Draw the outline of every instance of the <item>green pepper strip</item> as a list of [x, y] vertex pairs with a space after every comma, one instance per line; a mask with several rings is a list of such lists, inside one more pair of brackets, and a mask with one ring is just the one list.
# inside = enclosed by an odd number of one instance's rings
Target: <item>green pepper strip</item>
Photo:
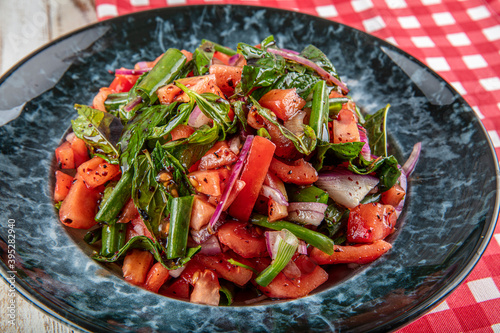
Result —
[[318, 139], [324, 142], [329, 142], [328, 124], [329, 106], [328, 92], [327, 91], [326, 82], [321, 80], [316, 83], [313, 88], [313, 100], [309, 124], [315, 132]]
[[103, 226], [102, 231], [102, 243], [100, 255], [104, 256], [108, 256], [113, 254], [119, 250], [119, 249], [125, 245], [126, 235], [126, 231], [127, 225], [124, 223], [113, 223], [115, 224], [107, 225]]
[[298, 238], [303, 240], [307, 243], [315, 247], [329, 255], [333, 254], [334, 246], [334, 242], [328, 237], [320, 233], [292, 223], [285, 221], [277, 221], [269, 223], [266, 216], [255, 214], [251, 219], [251, 223], [255, 224], [259, 226], [275, 230], [281, 230], [285, 228], [294, 234]]
[[221, 45], [217, 43], [204, 39], [202, 39], [201, 44], [208, 42], [213, 44], [215, 50], [229, 56], [233, 56], [234, 55], [238, 53], [234, 50], [227, 47]]
[[128, 171], [123, 174], [121, 178], [112, 191], [108, 199], [104, 203], [104, 204], [97, 214], [95, 220], [99, 222], [112, 223], [131, 196], [132, 183], [133, 173], [133, 169], [129, 169]]
[[166, 253], [167, 259], [181, 258], [186, 255], [187, 244], [189, 229], [192, 205], [194, 200], [194, 196], [185, 196], [170, 199], [170, 223]]

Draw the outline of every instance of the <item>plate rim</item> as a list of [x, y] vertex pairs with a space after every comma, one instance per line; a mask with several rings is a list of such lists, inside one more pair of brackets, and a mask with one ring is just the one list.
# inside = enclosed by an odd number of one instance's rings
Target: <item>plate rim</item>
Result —
[[[84, 26], [64, 34], [53, 40], [35, 49], [12, 66], [0, 77], [0, 85], [4, 83], [13, 73], [31, 59], [45, 50], [75, 35], [94, 28], [103, 27], [126, 20], [131, 17], [143, 15], [154, 15], [162, 12], [164, 17], [169, 12], [183, 11], [189, 8], [216, 8], [231, 7], [257, 10], [261, 9], [266, 10], [309, 17], [314, 20], [329, 24], [337, 24], [349, 30], [354, 30], [369, 39], [375, 40], [383, 46], [395, 51], [426, 69], [429, 73], [442, 82], [451, 90], [461, 103], [473, 110], [465, 98], [445, 79], [428, 66], [413, 55], [381, 38], [359, 29], [337, 21], [310, 14], [279, 8], [241, 4], [198, 4], [156, 8], [125, 14]], [[481, 231], [480, 236], [481, 240], [474, 248], [473, 254], [469, 256], [463, 269], [454, 276], [452, 280], [444, 285], [434, 293], [418, 304], [395, 318], [369, 330], [371, 332], [382, 331], [387, 329], [394, 330], [405, 326], [419, 318], [435, 307], [461, 285], [477, 264], [491, 241], [498, 219], [500, 204], [500, 169], [496, 152], [491, 139], [484, 125], [477, 114], [473, 111], [473, 116], [477, 121], [486, 139], [491, 155], [496, 175], [496, 188], [495, 205], [492, 211], [492, 218]], [[90, 322], [72, 312], [64, 310], [58, 305], [25, 284], [16, 273], [15, 278], [15, 290], [29, 303], [36, 306], [45, 313], [66, 324], [83, 331], [107, 329], [102, 326]], [[0, 275], [6, 283], [10, 285], [7, 276], [9, 270], [4, 262], [0, 260]], [[75, 320], [85, 325], [80, 326]]]

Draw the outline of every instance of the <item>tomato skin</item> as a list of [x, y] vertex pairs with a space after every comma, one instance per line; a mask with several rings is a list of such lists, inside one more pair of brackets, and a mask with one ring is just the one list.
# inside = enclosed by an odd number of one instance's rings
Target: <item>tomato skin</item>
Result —
[[54, 196], [54, 201], [56, 202], [64, 200], [68, 194], [72, 185], [73, 179], [74, 178], [60, 171], [56, 171], [55, 173], [56, 183], [55, 181]]
[[71, 149], [71, 145], [70, 142], [66, 141], [57, 148], [56, 147], [55, 153], [58, 164], [60, 165], [61, 169], [75, 169], [74, 154], [73, 149]]
[[220, 168], [220, 167], [233, 164], [239, 157], [229, 148], [228, 144], [224, 141], [219, 141], [202, 157], [198, 166], [198, 170], [206, 170]]
[[100, 188], [92, 189], [87, 187], [82, 178], [77, 173], [77, 175], [70, 189], [59, 210], [59, 216], [62, 223], [67, 226], [78, 229], [88, 229], [97, 224], [95, 217], [98, 205], [98, 201], [101, 197]]
[[117, 74], [119, 75], [115, 75], [115, 79], [112, 82], [109, 87], [112, 91], [114, 93], [129, 92], [130, 90], [135, 84], [139, 77], [139, 75], [123, 75]]
[[137, 249], [133, 249], [128, 251], [124, 259], [122, 268], [124, 279], [130, 283], [140, 286], [144, 285], [146, 281], [147, 275], [152, 264], [154, 259], [152, 254], [148, 251], [145, 251]]
[[333, 143], [359, 142], [360, 140], [359, 130], [357, 126], [357, 120], [355, 115], [350, 111], [343, 108], [338, 114], [336, 120], [333, 120]]
[[217, 306], [219, 305], [220, 297], [219, 291], [220, 287], [216, 274], [210, 270], [207, 269], [200, 273], [198, 277], [194, 283], [194, 287], [192, 292], [190, 296], [190, 302], [194, 303], [210, 305]]
[[138, 217], [139, 213], [134, 203], [132, 198], [131, 198], [124, 207], [117, 222], [118, 223], [127, 223], [133, 220]]
[[220, 196], [222, 193], [221, 187], [220, 174], [218, 170], [198, 170], [200, 171], [195, 171], [188, 174], [188, 178], [194, 187], [197, 192], [205, 194], [212, 196]]
[[164, 290], [160, 289], [159, 291], [162, 295], [174, 298], [187, 300], [189, 299], [190, 285], [186, 280], [182, 279], [176, 279], [173, 283]]
[[388, 190], [382, 193], [381, 198], [381, 202], [387, 205], [390, 205], [394, 207], [397, 207], [401, 201], [402, 200], [403, 200], [406, 194], [404, 189], [398, 184], [396, 184]]
[[232, 264], [227, 261], [232, 258], [237, 261], [244, 263], [244, 259], [240, 258], [236, 258], [236, 255], [231, 255], [228, 253], [220, 253], [218, 254], [209, 256], [201, 254], [197, 254], [195, 258], [199, 263], [208, 268], [216, 271], [219, 276], [224, 279], [232, 282], [239, 286], [243, 286], [252, 278], [253, 272], [249, 269], [237, 266]]
[[[191, 90], [199, 94], [207, 92], [213, 93], [221, 97], [221, 98], [225, 98], [223, 92], [219, 88], [216, 83], [216, 79], [215, 75], [211, 74], [209, 75], [197, 76], [193, 77], [183, 78], [176, 81], [182, 84]], [[170, 104], [175, 101], [185, 102], [189, 102], [189, 97], [178, 87], [174, 84], [169, 84], [163, 87], [162, 87], [157, 90], [157, 94], [161, 104]]]
[[148, 290], [157, 293], [160, 288], [170, 277], [169, 270], [164, 267], [160, 262], [156, 262], [153, 266], [149, 271], [147, 275], [144, 287]]
[[172, 141], [174, 141], [180, 139], [188, 138], [189, 136], [195, 132], [194, 127], [193, 129], [190, 125], [180, 124], [176, 126], [176, 127], [172, 129], [170, 133], [172, 137]]
[[257, 227], [246, 223], [234, 222], [228, 222], [220, 227], [217, 234], [220, 242], [230, 248], [236, 253], [244, 258], [250, 258], [268, 256], [266, 241], [263, 232]]
[[347, 231], [347, 241], [354, 243], [371, 243], [383, 239], [394, 231], [394, 228], [397, 221], [397, 216], [393, 207], [389, 205], [383, 205], [379, 203], [369, 203], [367, 204], [361, 204], [352, 209], [349, 216]]
[[121, 173], [120, 166], [116, 164], [111, 164], [107, 162], [103, 159], [97, 156], [82, 164], [78, 167], [77, 172], [82, 178], [86, 184], [90, 188], [94, 188], [101, 185], [105, 184], [105, 183]]
[[114, 93], [112, 92], [114, 91], [109, 88], [105, 87], [99, 89], [99, 91], [93, 100], [93, 108], [107, 113], [104, 103], [107, 98], [109, 94]]
[[302, 272], [300, 277], [292, 279], [287, 278], [281, 271], [267, 287], [258, 286], [258, 289], [262, 291], [266, 295], [273, 298], [292, 299], [303, 297], [307, 295], [322, 284], [328, 280], [328, 273], [318, 265], [309, 273]]
[[73, 152], [75, 168], [77, 168], [83, 163], [89, 160], [90, 159], [85, 141], [75, 136], [70, 142]]
[[275, 113], [277, 117], [285, 121], [289, 120], [291, 118], [300, 110], [306, 105], [306, 101], [299, 96], [296, 91], [296, 87], [291, 89], [273, 89], [268, 92], [259, 100], [259, 104]]
[[298, 185], [307, 185], [312, 184], [318, 180], [318, 173], [311, 164], [303, 159], [296, 160], [292, 165], [287, 164], [273, 157], [269, 170], [284, 182], [287, 183], [292, 183]]
[[361, 244], [349, 246], [343, 246], [335, 245], [333, 254], [329, 255], [316, 248], [313, 248], [309, 257], [320, 265], [329, 264], [340, 264], [347, 263], [366, 264], [372, 262], [377, 259], [392, 248], [391, 244], [381, 239], [370, 244]]
[[236, 197], [229, 209], [229, 214], [241, 221], [248, 221], [258, 196], [266, 175], [275, 150], [275, 145], [264, 137], [256, 136], [253, 140], [248, 154], [246, 163], [243, 169], [240, 179], [245, 182], [245, 186]]
[[242, 67], [238, 67], [219, 64], [214, 64], [210, 66], [209, 71], [210, 74], [214, 74], [216, 79], [216, 83], [223, 93], [229, 96], [233, 95], [236, 86], [241, 80], [242, 71]]
[[141, 216], [139, 215], [138, 215], [128, 223], [127, 228], [127, 233], [126, 240], [127, 242], [132, 238], [136, 236], [145, 236], [151, 239], [152, 240], [154, 240], [152, 235], [151, 234], [151, 233], [147, 228], [143, 221]]
[[209, 222], [212, 216], [215, 211], [215, 207], [208, 203], [201, 195], [196, 195], [194, 198], [190, 222], [190, 227], [194, 230], [199, 230]]

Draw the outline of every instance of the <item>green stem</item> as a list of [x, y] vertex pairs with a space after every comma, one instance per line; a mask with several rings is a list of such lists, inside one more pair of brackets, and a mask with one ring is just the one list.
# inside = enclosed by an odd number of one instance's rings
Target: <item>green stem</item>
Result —
[[324, 142], [329, 142], [328, 124], [329, 106], [328, 92], [327, 91], [326, 82], [321, 80], [316, 83], [313, 88], [313, 100], [309, 124], [315, 132], [318, 139]]
[[122, 93], [109, 94], [104, 103], [104, 105], [106, 109], [106, 111], [118, 110], [120, 106], [127, 104], [129, 92], [124, 92]]
[[207, 42], [212, 43], [214, 47], [215, 50], [224, 54], [231, 56], [235, 55], [237, 52], [234, 50], [230, 48], [226, 47], [214, 42], [204, 39], [202, 39], [201, 43], [203, 44]]
[[266, 287], [285, 267], [290, 261], [297, 249], [298, 245], [298, 239], [294, 234], [287, 230], [288, 235], [285, 236], [285, 238], [279, 238], [278, 250], [275, 258], [271, 264], [259, 274], [255, 280], [257, 284]]
[[120, 250], [125, 244], [126, 235], [126, 231], [127, 225], [124, 223], [113, 223], [115, 224], [107, 225], [103, 226], [102, 231], [102, 243], [100, 255], [104, 256], [108, 256], [113, 254]]
[[166, 253], [167, 259], [181, 258], [186, 255], [187, 244], [192, 207], [194, 196], [185, 196], [170, 199], [170, 223]]
[[346, 97], [337, 97], [335, 98], [329, 98], [329, 110], [330, 116], [336, 115], [341, 109], [343, 104], [344, 104], [350, 101], [350, 99]]
[[115, 220], [117, 216], [123, 207], [129, 199], [131, 195], [133, 173], [133, 169], [129, 169], [128, 171], [124, 173], [119, 181], [114, 188], [109, 197], [104, 203], [101, 208], [96, 215], [95, 220], [99, 222], [110, 223]]
[[297, 237], [303, 240], [307, 243], [330, 255], [333, 254], [333, 250], [334, 242], [328, 237], [320, 233], [292, 223], [285, 221], [277, 221], [269, 223], [266, 216], [256, 214], [251, 218], [251, 222], [256, 225], [274, 230], [278, 230], [286, 229], [293, 233]]

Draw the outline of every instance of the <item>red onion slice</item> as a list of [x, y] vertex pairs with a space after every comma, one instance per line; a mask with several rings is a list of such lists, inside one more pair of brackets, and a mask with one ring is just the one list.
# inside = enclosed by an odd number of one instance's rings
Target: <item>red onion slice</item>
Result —
[[365, 143], [361, 151], [361, 155], [365, 160], [370, 161], [372, 160], [372, 156], [370, 147], [369, 146], [368, 135], [367, 137], [366, 129], [362, 126], [358, 124], [358, 128], [360, 136], [360, 141]]
[[221, 249], [217, 236], [213, 235], [201, 244], [201, 249], [200, 253], [208, 255], [214, 255], [220, 253], [221, 253]]
[[150, 71], [151, 69], [152, 68], [137, 69], [139, 70], [133, 69], [126, 69], [122, 68], [120, 69], [115, 69], [115, 75], [141, 75]]
[[293, 117], [288, 120], [284, 122], [284, 127], [291, 131], [294, 134], [300, 137], [304, 132], [304, 119], [307, 114], [305, 111], [298, 111]]
[[299, 240], [299, 245], [297, 251], [298, 253], [306, 255], [308, 254], [307, 248], [307, 244], [303, 240]]
[[401, 213], [403, 209], [406, 197], [407, 187], [407, 179], [406, 175], [404, 171], [400, 169], [401, 170], [401, 174], [399, 178], [398, 177], [399, 184], [403, 189], [405, 191], [405, 195], [398, 205], [395, 209], [398, 218]]
[[412, 174], [417, 163], [419, 159], [421, 151], [421, 142], [417, 142], [414, 146], [409, 158], [408, 159], [403, 166], [402, 169], [407, 177], [411, 175]]
[[368, 175], [357, 175], [345, 169], [335, 169], [327, 173], [320, 174], [318, 180], [315, 185], [327, 192], [334, 201], [348, 208], [355, 208], [360, 202], [379, 182], [378, 178]]
[[276, 245], [277, 238], [280, 234], [280, 231], [266, 231], [265, 233], [266, 243], [267, 249], [271, 259], [275, 259], [277, 251], [277, 248], [275, 248], [275, 243]]
[[169, 270], [169, 274], [174, 278], [178, 278], [182, 273], [186, 267], [187, 266], [184, 266], [180, 267], [174, 270]]
[[248, 135], [242, 148], [238, 159], [233, 167], [231, 175], [222, 195], [217, 205], [216, 209], [209, 222], [208, 226], [208, 230], [213, 234], [216, 230], [215, 226], [223, 210], [224, 204], [228, 198], [234, 185], [238, 179], [249, 151], [254, 138], [254, 135]]
[[281, 56], [286, 59], [294, 61], [308, 67], [316, 71], [323, 79], [327, 81], [327, 83], [336, 85], [341, 88], [344, 93], [346, 94], [350, 91], [345, 84], [341, 81], [336, 78], [325, 70], [312, 61], [303, 57], [299, 55], [288, 52], [278, 49], [268, 48], [267, 52], [273, 53]]
[[198, 128], [204, 125], [206, 125], [210, 124], [212, 120], [203, 113], [197, 104], [193, 109], [189, 117], [188, 121], [188, 125], [194, 128]]
[[134, 66], [138, 69], [144, 70], [145, 69], [149, 69], [150, 71], [151, 67], [149, 67], [149, 62], [143, 61], [136, 63], [136, 66]]
[[300, 223], [302, 224], [318, 226], [323, 221], [324, 217], [324, 213], [327, 209], [328, 205], [322, 203], [310, 202], [294, 202], [289, 204], [288, 211], [288, 215], [287, 220]]
[[261, 195], [269, 199], [272, 199], [277, 203], [281, 205], [288, 206], [289, 204], [286, 199], [280, 191], [267, 185], [262, 185], [260, 192], [260, 196]]

